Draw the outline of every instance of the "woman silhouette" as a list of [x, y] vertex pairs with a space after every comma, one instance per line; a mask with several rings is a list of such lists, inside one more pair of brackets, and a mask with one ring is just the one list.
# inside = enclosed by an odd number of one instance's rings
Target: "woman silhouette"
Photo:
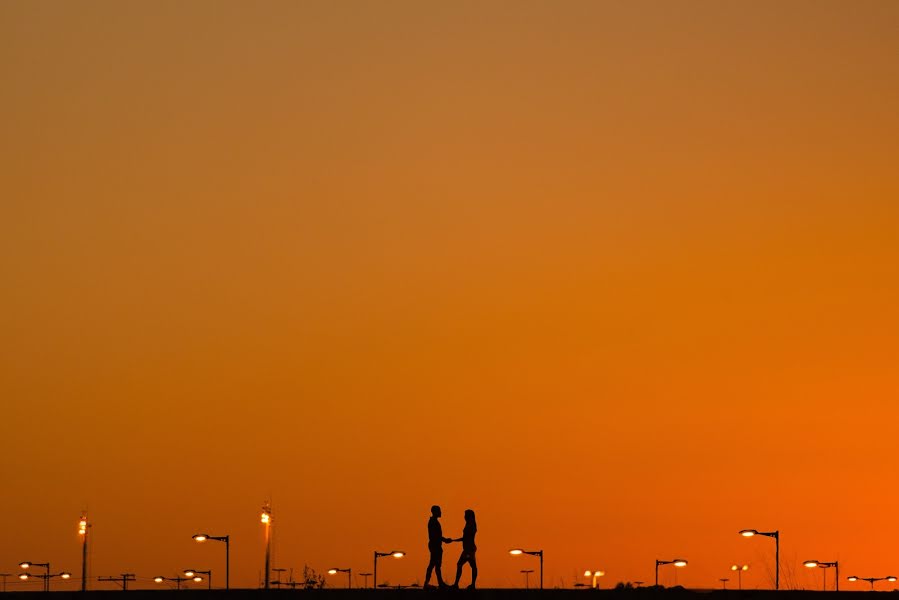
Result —
[[464, 512], [465, 524], [462, 537], [454, 540], [462, 542], [463, 548], [459, 559], [457, 563], [457, 570], [455, 580], [453, 587], [458, 588], [459, 581], [461, 577], [464, 564], [468, 563], [470, 565], [472, 574], [471, 582], [467, 589], [475, 589], [475, 585], [478, 573], [476, 558], [476, 553], [475, 536], [477, 529], [474, 510], [469, 509]]

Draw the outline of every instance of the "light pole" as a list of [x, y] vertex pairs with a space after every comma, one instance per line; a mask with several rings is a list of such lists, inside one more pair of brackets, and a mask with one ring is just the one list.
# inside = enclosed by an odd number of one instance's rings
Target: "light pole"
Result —
[[775, 556], [776, 566], [775, 571], [776, 575], [775, 582], [775, 590], [779, 590], [779, 575], [780, 571], [779, 554], [779, 531], [777, 530], [770, 532], [763, 532], [753, 529], [748, 529], [739, 531], [739, 534], [745, 537], [752, 537], [758, 535], [769, 537], [773, 537], [775, 541]]
[[731, 570], [738, 574], [738, 590], [742, 590], [742, 572], [746, 571], [750, 568], [748, 564], [739, 565], [735, 564], [731, 566]]
[[[45, 575], [41, 576], [44, 580], [44, 591], [49, 592], [50, 588], [49, 582], [50, 580], [50, 566], [49, 562], [45, 563], [37, 563], [29, 561], [24, 561], [19, 564], [20, 568], [26, 570], [33, 566], [41, 567], [45, 568]], [[18, 577], [22, 580], [27, 580], [29, 577], [27, 573], [24, 573]], [[21, 576], [25, 574], [25, 578]]]
[[82, 568], [81, 591], [84, 592], [87, 590], [87, 569], [88, 547], [88, 529], [90, 526], [86, 512], [83, 512], [79, 521], [78, 533], [82, 541]]
[[333, 575], [340, 573], [346, 573], [348, 578], [348, 582], [347, 589], [352, 589], [352, 568], [335, 568], [329, 569], [328, 574]]
[[826, 561], [808, 560], [803, 563], [804, 566], [808, 568], [820, 568], [825, 569], [823, 572], [823, 591], [826, 591], [826, 569], [833, 567], [835, 568], [835, 591], [839, 591], [839, 561]]
[[371, 573], [366, 572], [362, 573], [357, 574], [363, 577], [363, 588], [367, 588], [368, 586], [368, 578], [373, 574]]
[[226, 590], [230, 589], [230, 535], [218, 536], [214, 536], [204, 533], [192, 536], [192, 539], [200, 543], [210, 540], [224, 542], [226, 550]]
[[2, 578], [2, 592], [6, 593], [6, 583], [7, 577], [11, 576], [13, 574], [7, 573], [0, 573], [0, 578]]
[[187, 569], [183, 571], [185, 577], [195, 580], [197, 575], [207, 575], [207, 589], [212, 590], [212, 570], [203, 570]]
[[594, 589], [599, 589], [598, 578], [604, 576], [605, 572], [601, 570], [593, 570], [595, 571], [586, 570], [583, 575], [588, 578], [592, 577], [592, 583], [591, 587]]
[[265, 528], [265, 555], [264, 590], [270, 590], [270, 566], [271, 544], [271, 527], [272, 515], [270, 502], [266, 501], [262, 507], [261, 522]]
[[521, 570], [520, 572], [525, 575], [526, 589], [529, 589], [529, 575], [535, 571], [532, 569], [524, 569], [526, 570]]
[[663, 565], [672, 564], [677, 568], [681, 568], [687, 566], [688, 562], [684, 559], [660, 560], [656, 558], [655, 565], [655, 586], [658, 587], [658, 578], [659, 566]]
[[726, 587], [726, 583], [730, 580], [727, 578], [721, 578], [718, 580], [722, 582], [722, 589], [724, 590], [728, 589]]
[[377, 580], [377, 571], [378, 559], [384, 557], [390, 556], [397, 559], [401, 558], [406, 555], [404, 551], [393, 550], [389, 552], [384, 552], [374, 551], [373, 570], [373, 588], [376, 589], [379, 587]]
[[520, 548], [510, 549], [509, 553], [514, 556], [522, 555], [539, 556], [540, 576], [540, 589], [543, 589], [544, 573], [544, 550], [525, 550]]
[[875, 582], [880, 581], [896, 582], [898, 578], [894, 576], [878, 577], [874, 578], [868, 577], [864, 577], [850, 576], [846, 578], [848, 581], [853, 582], [860, 580], [869, 582], [871, 587], [871, 591], [873, 591]]
[[19, 575], [19, 580], [26, 581], [33, 577], [43, 579], [44, 583], [44, 591], [49, 592], [50, 588], [50, 580], [55, 577], [59, 577], [62, 579], [67, 580], [71, 578], [71, 574], [67, 572], [56, 573], [54, 574], [49, 573], [43, 574], [31, 574], [24, 572]]

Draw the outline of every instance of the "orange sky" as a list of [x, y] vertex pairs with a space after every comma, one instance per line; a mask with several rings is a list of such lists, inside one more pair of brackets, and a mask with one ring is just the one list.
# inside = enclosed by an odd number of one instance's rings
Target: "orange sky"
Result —
[[[821, 574], [799, 568], [801, 559], [840, 560], [844, 575], [899, 575], [895, 554], [899, 327], [899, 3], [891, 1], [601, 2], [197, 2], [7, 2], [0, 4], [0, 199], [0, 364], [3, 573], [25, 558], [79, 571], [76, 519], [86, 505], [94, 518], [92, 574], [172, 575], [184, 567], [223, 569], [222, 548], [194, 545], [193, 532], [231, 533], [234, 586], [255, 586], [263, 563], [258, 507], [271, 496], [277, 525], [275, 566], [370, 570], [372, 550], [405, 549], [409, 557], [380, 566], [381, 581], [423, 581], [428, 507], [441, 503], [446, 533], [460, 534], [466, 507], [478, 512], [482, 586], [513, 586], [536, 560], [506, 555], [517, 544], [546, 550], [546, 584], [571, 586], [575, 572], [602, 567], [607, 583], [650, 579], [655, 558], [687, 557], [679, 584], [714, 588], [732, 562], [750, 562], [744, 586], [770, 587], [774, 543], [735, 535], [741, 528], [781, 529], [784, 586], [819, 587]], [[446, 551], [446, 571], [452, 571], [459, 547]]]

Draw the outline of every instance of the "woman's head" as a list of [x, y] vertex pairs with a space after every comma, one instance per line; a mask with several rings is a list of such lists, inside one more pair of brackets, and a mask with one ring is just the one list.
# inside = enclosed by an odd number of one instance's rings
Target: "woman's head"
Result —
[[467, 509], [464, 514], [465, 521], [467, 522], [471, 522], [471, 523], [475, 522], [475, 514], [473, 510], [471, 509]]

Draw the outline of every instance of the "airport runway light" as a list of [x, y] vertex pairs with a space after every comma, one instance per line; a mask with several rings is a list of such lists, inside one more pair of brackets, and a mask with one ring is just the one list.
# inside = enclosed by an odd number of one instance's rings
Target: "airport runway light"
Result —
[[777, 530], [770, 532], [763, 532], [753, 529], [746, 529], [739, 532], [740, 535], [746, 537], [753, 537], [757, 535], [774, 538], [775, 542], [775, 590], [779, 590], [779, 575], [780, 571], [779, 552], [779, 531]]
[[510, 555], [517, 556], [522, 555], [539, 556], [540, 574], [540, 589], [543, 589], [544, 573], [544, 550], [526, 550], [519, 548], [514, 548], [509, 551]]
[[588, 578], [592, 577], [592, 589], [599, 589], [598, 578], [604, 576], [605, 572], [601, 570], [593, 570], [595, 571], [585, 570], [584, 576]]
[[735, 564], [731, 566], [731, 571], [738, 573], [738, 590], [742, 590], [742, 572], [749, 570], [749, 565], [745, 564], [741, 565]]
[[188, 569], [183, 572], [184, 576], [191, 579], [196, 582], [202, 582], [200, 575], [207, 575], [207, 588], [211, 590], [212, 588], [212, 570], [202, 570]]
[[839, 591], [839, 561], [827, 561], [807, 560], [802, 564], [807, 568], [820, 568], [824, 569], [823, 573], [823, 591], [826, 591], [826, 569], [833, 567], [835, 568], [835, 586], [834, 584], [835, 591]]
[[655, 564], [655, 584], [656, 588], [659, 585], [658, 580], [658, 576], [659, 566], [671, 564], [677, 568], [681, 568], [686, 567], [688, 563], [685, 559], [681, 559], [663, 560], [656, 559]]
[[352, 589], [352, 568], [338, 568], [334, 567], [336, 568], [329, 569], [328, 574], [333, 575], [340, 573], [346, 573], [348, 578], [348, 582], [347, 589]]
[[378, 559], [384, 557], [392, 557], [398, 559], [404, 557], [406, 553], [403, 551], [393, 550], [389, 552], [384, 552], [374, 551], [373, 570], [373, 586], [376, 590], [379, 586], [377, 580], [377, 571]]
[[225, 544], [226, 554], [226, 590], [230, 589], [230, 535], [218, 536], [213, 536], [206, 533], [202, 533], [191, 536], [196, 542], [201, 543], [210, 540], [222, 542]]

